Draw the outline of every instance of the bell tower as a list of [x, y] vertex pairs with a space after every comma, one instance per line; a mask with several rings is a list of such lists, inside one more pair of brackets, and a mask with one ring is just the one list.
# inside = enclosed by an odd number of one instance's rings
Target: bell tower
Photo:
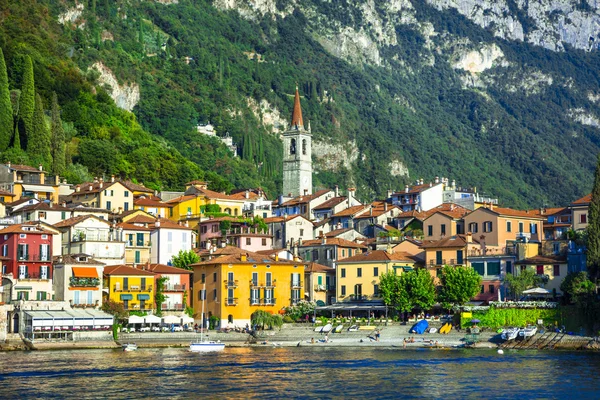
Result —
[[290, 128], [283, 135], [283, 196], [291, 195], [293, 197], [306, 194], [312, 194], [312, 179], [311, 136], [310, 123], [308, 129], [304, 127], [300, 102], [300, 95], [296, 86], [293, 111]]

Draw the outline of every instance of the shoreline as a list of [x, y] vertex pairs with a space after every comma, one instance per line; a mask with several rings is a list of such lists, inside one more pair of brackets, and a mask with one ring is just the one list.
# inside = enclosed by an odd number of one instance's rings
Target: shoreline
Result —
[[[465, 344], [466, 333], [453, 331], [444, 335], [438, 333], [417, 335], [409, 333], [410, 327], [405, 325], [383, 325], [356, 332], [345, 331], [328, 335], [328, 342], [324, 342], [326, 335], [315, 331], [315, 326], [300, 324], [285, 324], [281, 330], [263, 331], [256, 337], [243, 333], [233, 332], [228, 333], [211, 331], [204, 337], [223, 342], [228, 347], [236, 348], [253, 347], [271, 348], [286, 347], [336, 348], [355, 347], [367, 347], [409, 350], [419, 349], [442, 350], [472, 349], [535, 350], [572, 350], [593, 352], [600, 350], [600, 344], [595, 338], [589, 337], [563, 335], [549, 347], [543, 347], [553, 333], [547, 333], [546, 336], [539, 334], [527, 341], [501, 342], [496, 332], [482, 332], [475, 344]], [[51, 342], [41, 341], [23, 341], [19, 343], [15, 341], [0, 345], [0, 352], [26, 350], [36, 351], [82, 349], [119, 349], [123, 343], [136, 343], [140, 349], [147, 348], [187, 348], [190, 343], [199, 339], [201, 335], [194, 333], [153, 333], [121, 334], [116, 342], [112, 337], [108, 340], [70, 341]], [[378, 328], [381, 332], [381, 339], [376, 342], [374, 332]], [[404, 346], [403, 339], [414, 337], [414, 342], [408, 342]]]

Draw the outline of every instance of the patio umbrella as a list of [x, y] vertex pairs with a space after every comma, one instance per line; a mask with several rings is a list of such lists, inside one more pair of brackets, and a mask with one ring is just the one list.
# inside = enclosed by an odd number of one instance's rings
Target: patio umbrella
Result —
[[161, 322], [161, 318], [155, 315], [148, 315], [144, 318], [146, 324], [160, 324]]
[[137, 316], [135, 315], [131, 315], [130, 317], [129, 315], [128, 322], [130, 324], [140, 324], [144, 323], [144, 317]]
[[474, 324], [479, 323], [480, 323], [480, 320], [478, 319], [472, 319], [470, 322]]
[[537, 288], [534, 288], [523, 291], [523, 294], [548, 294], [551, 292], [546, 289], [539, 287], [535, 287]]
[[170, 315], [163, 318], [163, 322], [166, 324], [179, 324], [181, 319], [180, 317]]
[[182, 324], [192, 324], [194, 323], [194, 319], [193, 318], [186, 315], [182, 315], [181, 318]]

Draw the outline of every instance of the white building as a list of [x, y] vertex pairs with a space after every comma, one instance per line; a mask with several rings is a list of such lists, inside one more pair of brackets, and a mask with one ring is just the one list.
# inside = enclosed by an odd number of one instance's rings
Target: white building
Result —
[[159, 218], [152, 227], [151, 236], [151, 264], [169, 264], [173, 256], [178, 254], [181, 250], [186, 251], [191, 250], [195, 239], [193, 236], [193, 229], [181, 224], [179, 224], [167, 219]]

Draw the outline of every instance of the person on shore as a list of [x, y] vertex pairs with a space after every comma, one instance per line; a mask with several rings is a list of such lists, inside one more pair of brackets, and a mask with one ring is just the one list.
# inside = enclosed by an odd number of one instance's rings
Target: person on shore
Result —
[[406, 342], [407, 344], [406, 338], [403, 338], [403, 348], [406, 349]]
[[326, 334], [324, 338], [324, 342], [327, 343], [329, 342], [328, 335]]
[[375, 335], [375, 340], [378, 342], [380, 338], [380, 333], [379, 329], [377, 329]]
[[314, 336], [312, 339], [311, 337], [311, 344], [314, 344], [315, 342]]

